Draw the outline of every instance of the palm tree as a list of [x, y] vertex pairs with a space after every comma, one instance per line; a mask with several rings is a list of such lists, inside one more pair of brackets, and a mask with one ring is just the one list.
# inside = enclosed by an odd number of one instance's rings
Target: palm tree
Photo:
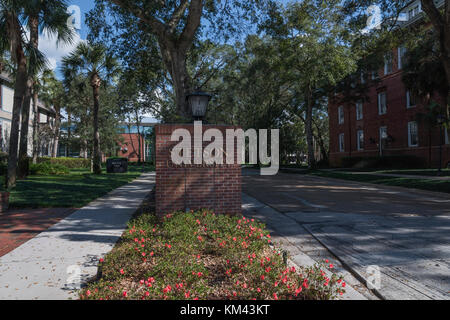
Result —
[[65, 94], [62, 82], [56, 79], [54, 72], [52, 70], [46, 69], [34, 80], [33, 95], [33, 109], [34, 113], [33, 126], [33, 163], [36, 163], [39, 151], [39, 116], [37, 102], [39, 94], [43, 102], [54, 107], [56, 113], [55, 124], [53, 129], [54, 135], [54, 141], [52, 153], [52, 157], [56, 157], [59, 143], [59, 139], [61, 122], [61, 110], [64, 103]]
[[117, 75], [119, 71], [119, 67], [116, 59], [108, 53], [106, 47], [101, 44], [92, 44], [85, 42], [81, 42], [71, 54], [63, 58], [62, 68], [64, 76], [65, 85], [69, 85], [71, 81], [81, 74], [88, 80], [93, 92], [93, 127], [94, 135], [93, 139], [94, 143], [93, 150], [93, 172], [96, 174], [101, 174], [101, 155], [99, 129], [99, 93], [102, 82], [108, 83], [113, 76]]
[[[57, 42], [71, 43], [73, 38], [74, 30], [68, 25], [67, 21], [70, 15], [67, 12], [67, 4], [65, 0], [28, 0], [23, 2], [23, 16], [30, 32], [29, 51], [29, 56], [28, 77], [26, 93], [24, 101], [24, 106], [29, 106], [32, 98], [34, 102], [33, 105], [36, 105], [37, 94], [34, 90], [34, 81], [38, 73], [44, 66], [38, 49], [39, 45], [39, 32], [45, 32], [50, 36], [57, 35]], [[30, 108], [22, 108], [20, 143], [19, 146], [19, 154], [18, 177], [23, 178], [28, 174], [28, 139]]]
[[[73, 32], [67, 26], [67, 20], [69, 16], [66, 11], [65, 1], [57, 0], [40, 1], [36, 0], [0, 0], [0, 54], [9, 51], [11, 59], [15, 67], [14, 99], [11, 128], [7, 175], [5, 181], [6, 187], [11, 188], [15, 186], [17, 177], [19, 135], [21, 110], [25, 111], [22, 118], [25, 124], [22, 128], [22, 135], [23, 139], [28, 139], [28, 130], [29, 108], [24, 106], [29, 106], [31, 99], [32, 79], [29, 75], [35, 75], [37, 71], [46, 64], [45, 58], [38, 49], [38, 43], [39, 29], [46, 31], [50, 34], [58, 34], [58, 40], [69, 41]], [[24, 23], [30, 27], [30, 42], [26, 38], [26, 33], [23, 27]], [[22, 157], [23, 163], [25, 169], [25, 162], [27, 143], [21, 143], [25, 157]], [[42, 10], [38, 11], [30, 8], [37, 8], [39, 5]]]
[[27, 58], [25, 54], [24, 42], [24, 34], [19, 17], [21, 10], [19, 2], [14, 0], [0, 0], [0, 49], [2, 54], [8, 51], [10, 52], [11, 59], [15, 67], [16, 72], [14, 86], [14, 97], [11, 127], [7, 174], [5, 182], [7, 188], [14, 187], [16, 182], [17, 160], [17, 154], [18, 148], [20, 115], [27, 84]]

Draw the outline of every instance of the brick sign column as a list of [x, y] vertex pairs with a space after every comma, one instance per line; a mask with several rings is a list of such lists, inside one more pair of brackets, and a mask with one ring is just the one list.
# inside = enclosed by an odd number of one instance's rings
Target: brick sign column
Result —
[[[241, 214], [241, 199], [242, 185], [241, 166], [237, 161], [231, 165], [226, 164], [226, 156], [224, 155], [224, 164], [220, 165], [194, 164], [194, 158], [192, 153], [192, 164], [175, 165], [172, 161], [171, 150], [180, 142], [171, 140], [172, 133], [178, 129], [184, 129], [189, 131], [191, 135], [191, 149], [194, 154], [194, 125], [166, 125], [162, 124], [155, 127], [156, 136], [156, 213], [161, 216], [172, 212], [190, 210], [209, 209], [218, 214]], [[203, 133], [210, 129], [216, 129], [221, 131], [224, 138], [223, 150], [226, 150], [226, 129], [232, 129], [236, 131], [237, 127], [229, 126], [203, 125]], [[212, 142], [203, 142], [203, 149]], [[235, 160], [237, 155], [236, 148], [237, 144], [235, 141]]]

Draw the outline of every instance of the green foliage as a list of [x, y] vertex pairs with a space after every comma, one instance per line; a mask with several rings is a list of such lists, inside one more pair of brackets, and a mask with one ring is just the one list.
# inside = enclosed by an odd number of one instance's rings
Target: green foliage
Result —
[[69, 170], [66, 166], [59, 164], [47, 162], [42, 162], [44, 163], [35, 164], [31, 164], [30, 167], [30, 174], [33, 175], [64, 175], [69, 174]]
[[171, 300], [211, 299], [246, 300], [254, 299], [263, 300], [302, 300], [306, 299], [319, 300], [332, 299], [344, 292], [345, 283], [338, 275], [327, 276], [326, 270], [334, 267], [328, 263], [298, 270], [285, 266], [280, 250], [270, 246], [271, 238], [264, 225], [257, 221], [238, 216], [216, 215], [207, 211], [169, 214], [160, 220], [153, 214], [144, 214], [131, 221], [128, 228], [113, 251], [100, 261], [99, 270], [101, 277], [79, 293], [82, 300], [117, 300], [121, 299], [150, 300], [158, 299]]
[[38, 163], [48, 163], [56, 165], [61, 165], [71, 169], [91, 168], [91, 163], [90, 159], [74, 158], [64, 158], [66, 157], [54, 158], [44, 157], [42, 158], [38, 158]]
[[345, 168], [371, 169], [390, 168], [396, 169], [421, 168], [425, 168], [425, 159], [414, 156], [404, 155], [395, 156], [359, 157], [346, 157], [342, 158], [342, 167]]

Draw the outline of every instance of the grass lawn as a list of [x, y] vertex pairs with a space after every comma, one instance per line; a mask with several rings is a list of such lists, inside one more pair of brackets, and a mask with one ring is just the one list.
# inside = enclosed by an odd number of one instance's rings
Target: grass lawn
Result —
[[402, 187], [419, 189], [423, 190], [441, 192], [450, 193], [450, 181], [441, 180], [421, 179], [408, 178], [380, 176], [375, 175], [371, 174], [354, 174], [342, 172], [328, 171], [322, 171], [318, 170], [316, 171], [310, 171], [309, 174], [322, 177], [326, 177], [347, 180], [370, 183], [392, 186], [397, 186]]
[[[142, 173], [142, 166], [129, 166], [129, 172], [125, 174], [110, 174], [94, 175], [87, 169], [72, 169], [68, 175], [48, 176], [37, 175], [35, 176], [30, 176], [25, 180], [18, 180], [16, 188], [10, 191], [10, 208], [28, 208], [63, 207], [80, 208], [92, 201], [123, 185], [128, 183], [140, 176]], [[144, 171], [151, 171], [152, 167], [146, 167]], [[2, 185], [4, 185], [3, 181], [4, 177], [2, 177]]]
[[[437, 176], [438, 169], [417, 169], [415, 170], [393, 170], [377, 171], [377, 172], [385, 174], [399, 174], [409, 175], [430, 176]], [[448, 169], [443, 169], [441, 172], [441, 176], [446, 177], [450, 176], [450, 170]]]
[[80, 292], [80, 299], [85, 300], [260, 300], [310, 299], [315, 300], [325, 300], [334, 298], [344, 293], [345, 284], [341, 278], [334, 274], [328, 278], [323, 270], [334, 268], [326, 261], [320, 265], [299, 270], [286, 267], [279, 249], [270, 246], [271, 236], [261, 223], [241, 217], [233, 217], [215, 214], [205, 211], [187, 213], [176, 213], [159, 220], [153, 213], [145, 213], [130, 221], [129, 226], [116, 246], [106, 257], [99, 262], [99, 277]]

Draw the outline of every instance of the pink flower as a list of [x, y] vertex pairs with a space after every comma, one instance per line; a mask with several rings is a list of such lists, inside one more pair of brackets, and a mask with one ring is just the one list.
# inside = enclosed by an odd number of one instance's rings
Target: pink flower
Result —
[[273, 293], [273, 296], [274, 300], [278, 300], [278, 297], [276, 293]]
[[123, 269], [120, 269], [120, 273], [123, 275], [125, 273]]

